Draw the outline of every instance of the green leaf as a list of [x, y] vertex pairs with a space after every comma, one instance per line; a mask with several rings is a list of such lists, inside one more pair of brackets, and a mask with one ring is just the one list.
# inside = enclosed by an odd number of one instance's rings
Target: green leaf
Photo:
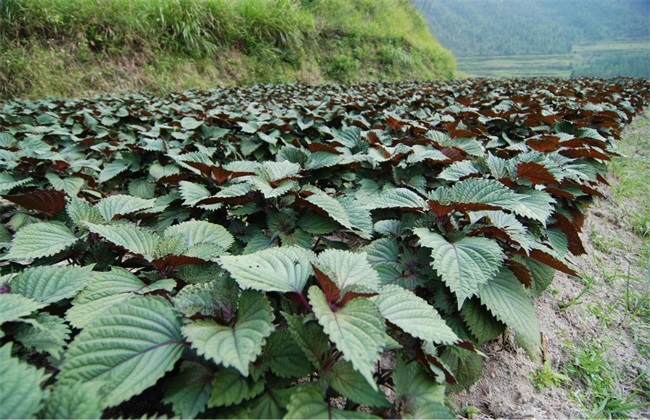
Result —
[[97, 208], [91, 204], [83, 200], [73, 197], [68, 203], [66, 207], [66, 211], [74, 224], [79, 227], [85, 227], [84, 222], [96, 223], [103, 223], [103, 219]]
[[102, 225], [86, 222], [85, 225], [90, 231], [99, 235], [108, 241], [114, 244], [122, 247], [134, 254], [142, 256], [150, 261], [154, 259], [156, 244], [161, 241], [159, 235], [152, 231], [138, 226], [129, 222], [124, 222], [114, 223], [110, 225]]
[[84, 186], [86, 181], [82, 178], [78, 177], [67, 177], [62, 179], [55, 174], [51, 173], [47, 173], [45, 176], [52, 186], [56, 190], [64, 191], [68, 196], [72, 197], [76, 197]]
[[212, 390], [208, 404], [209, 407], [222, 406], [228, 406], [241, 403], [242, 401], [251, 399], [260, 394], [264, 389], [264, 380], [255, 381], [251, 378], [247, 378], [240, 375], [238, 371], [234, 369], [224, 369], [218, 372], [212, 384]]
[[117, 216], [120, 216], [129, 214], [154, 207], [155, 203], [155, 199], [144, 199], [127, 195], [117, 194], [102, 199], [95, 205], [105, 221], [109, 222]]
[[291, 396], [294, 392], [294, 388], [287, 388], [283, 389], [273, 388], [269, 389], [268, 386], [264, 393], [253, 401], [247, 404], [251, 409], [249, 414], [250, 418], [267, 419], [282, 419], [286, 413], [285, 407], [288, 405]]
[[15, 180], [15, 178], [9, 174], [5, 173], [0, 173], [0, 194], [6, 194], [16, 187], [27, 184], [34, 179], [30, 177], [20, 180]]
[[462, 318], [475, 340], [479, 345], [494, 339], [503, 333], [506, 327], [503, 323], [497, 320], [485, 307], [480, 304], [475, 297], [465, 302], [460, 312]]
[[498, 271], [505, 256], [496, 241], [487, 238], [477, 237], [465, 237], [450, 243], [442, 236], [425, 228], [415, 228], [414, 232], [420, 239], [420, 243], [424, 246], [432, 249], [432, 261], [431, 265], [446, 284], [457, 295], [458, 303], [458, 308], [462, 307], [464, 300], [471, 297], [479, 291], [479, 285], [487, 283]]
[[130, 299], [145, 289], [147, 285], [130, 272], [120, 267], [112, 266], [110, 272], [96, 272], [87, 282], [86, 287], [74, 298], [72, 307], [67, 311], [66, 318], [74, 327], [81, 328], [101, 315], [102, 316], [114, 306], [126, 300]]
[[239, 295], [239, 288], [236, 282], [229, 278], [215, 280], [183, 287], [172, 299], [176, 310], [186, 317], [191, 317], [197, 314], [209, 317], [216, 316], [222, 316], [227, 319], [227, 314], [235, 314], [237, 302]]
[[113, 307], [89, 323], [73, 341], [68, 350], [58, 378], [62, 384], [72, 384], [82, 382], [104, 381], [101, 391], [104, 406], [114, 406], [140, 393], [154, 384], [167, 372], [173, 368], [176, 362], [180, 358], [184, 348], [184, 341], [180, 331], [181, 321], [175, 314], [172, 305], [164, 298], [152, 296], [138, 296]]
[[384, 335], [385, 326], [384, 321], [376, 306], [366, 298], [357, 298], [352, 300], [343, 307], [335, 311], [330, 306], [323, 292], [316, 285], [309, 288], [309, 300], [317, 320], [331, 340], [343, 355], [343, 359], [352, 362], [355, 370], [359, 371], [373, 388], [377, 391], [377, 385], [374, 380], [373, 375], [376, 363], [385, 344]]
[[372, 209], [389, 209], [391, 208], [416, 210], [424, 211], [427, 205], [425, 200], [418, 194], [406, 188], [393, 188], [378, 195], [374, 201], [369, 207]]
[[313, 365], [319, 369], [323, 368], [326, 356], [330, 346], [327, 337], [317, 322], [307, 320], [298, 315], [292, 315], [286, 312], [282, 312], [283, 317], [287, 320], [288, 330], [295, 341], [300, 347], [305, 355]]
[[103, 382], [96, 381], [88, 383], [80, 382], [68, 385], [63, 385], [57, 384], [52, 387], [43, 413], [43, 418], [62, 419], [83, 419], [100, 418], [103, 412], [99, 395]]
[[270, 304], [264, 295], [250, 291], [245, 291], [240, 296], [237, 320], [232, 326], [219, 325], [215, 320], [206, 319], [190, 322], [182, 328], [183, 333], [191, 343], [192, 347], [196, 349], [198, 353], [226, 367], [232, 366], [245, 376], [249, 374], [249, 364], [254, 361], [261, 353], [266, 339], [274, 329], [272, 322], [274, 317]]
[[[33, 312], [46, 306], [45, 304], [23, 296], [18, 294], [9, 293], [0, 294], [0, 325], [11, 321], [15, 321], [30, 315]], [[4, 336], [0, 329], [0, 337]]]
[[517, 334], [517, 340], [532, 358], [536, 359], [540, 356], [541, 336], [539, 324], [532, 304], [523, 286], [509, 269], [502, 268], [498, 275], [487, 283], [480, 286], [479, 296], [481, 301], [496, 318], [515, 330]]
[[105, 164], [98, 177], [98, 183], [102, 183], [108, 181], [123, 172], [127, 170], [130, 166], [128, 161], [124, 160], [120, 160]]
[[180, 123], [182, 128], [186, 130], [194, 130], [201, 126], [205, 122], [197, 120], [191, 117], [185, 117], [181, 119]]
[[373, 389], [362, 375], [354, 369], [351, 363], [346, 361], [339, 361], [333, 368], [330, 375], [332, 380], [331, 385], [333, 389], [337, 391], [340, 395], [357, 403], [372, 407], [389, 407], [390, 404], [386, 397], [381, 391]]
[[44, 396], [44, 392], [39, 385], [46, 379], [45, 372], [16, 358], [11, 357], [12, 344], [8, 343], [0, 348], [0, 389], [0, 418], [7, 419], [33, 418], [40, 409], [40, 406]]
[[215, 374], [199, 363], [191, 361], [185, 361], [181, 364], [179, 373], [169, 380], [168, 384], [165, 390], [165, 396], [162, 401], [172, 405], [173, 410], [176, 415], [182, 418], [193, 418], [206, 409], [212, 390], [212, 382]]
[[378, 417], [359, 411], [344, 411], [327, 404], [318, 384], [306, 384], [298, 387], [293, 394], [287, 407], [287, 413], [285, 419], [370, 419]]
[[190, 206], [194, 206], [201, 201], [211, 196], [210, 191], [202, 185], [193, 183], [186, 181], [181, 181], [179, 184], [179, 191], [183, 199], [183, 204]]
[[353, 227], [348, 213], [341, 203], [336, 198], [332, 197], [321, 191], [315, 191], [317, 192], [307, 197], [305, 200], [321, 209], [332, 219], [348, 229], [352, 229]]
[[553, 204], [556, 202], [551, 195], [543, 191], [532, 189], [525, 189], [519, 194], [520, 198], [520, 203], [512, 209], [519, 215], [535, 220], [539, 221], [545, 224], [554, 211]]
[[11, 281], [12, 292], [17, 293], [43, 303], [50, 304], [68, 298], [74, 297], [84, 286], [87, 280], [92, 276], [93, 265], [83, 267], [63, 266], [45, 266], [29, 268], [23, 271]]
[[440, 358], [451, 370], [454, 374], [458, 385], [468, 389], [480, 378], [483, 367], [483, 357], [477, 353], [462, 349], [452, 347], [448, 347], [441, 353]]
[[15, 338], [28, 348], [32, 348], [40, 352], [46, 352], [58, 359], [66, 346], [71, 333], [71, 329], [62, 318], [46, 313], [38, 313], [32, 318], [25, 319], [26, 323], [22, 323], [17, 326], [14, 334]]
[[205, 221], [198, 221], [194, 220], [181, 223], [170, 227], [165, 230], [164, 236], [167, 237], [181, 236], [184, 240], [185, 244], [188, 248], [200, 244], [212, 244], [226, 250], [234, 243], [234, 237], [223, 226]]
[[456, 334], [451, 330], [433, 307], [427, 302], [412, 292], [396, 285], [389, 285], [382, 288], [379, 295], [369, 299], [376, 304], [382, 316], [387, 320], [409, 334], [422, 340], [445, 344], [452, 344], [458, 341]]
[[339, 225], [331, 220], [314, 212], [307, 212], [297, 221], [296, 225], [308, 233], [319, 235], [331, 233], [338, 229]]
[[262, 357], [262, 365], [264, 368], [268, 367], [275, 375], [285, 378], [298, 378], [305, 377], [314, 371], [312, 364], [292, 337], [291, 332], [286, 331], [275, 331], [267, 340]]
[[[152, 181], [148, 179], [137, 178], [129, 181], [128, 187], [128, 191], [130, 195], [144, 199], [151, 199], [155, 198], [155, 194], [156, 184]], [[159, 210], [155, 209], [151, 210], [156, 212]]]
[[430, 378], [420, 365], [414, 362], [407, 364], [400, 358], [398, 358], [396, 367], [393, 373], [394, 388], [396, 405], [401, 405], [406, 412], [402, 412], [403, 415], [412, 414], [421, 408], [425, 408], [431, 405], [444, 404], [445, 392], [445, 387], [437, 383], [434, 379]]
[[555, 274], [555, 269], [539, 261], [523, 256], [516, 255], [511, 257], [514, 260], [524, 265], [529, 271], [531, 275], [532, 284], [528, 291], [533, 297], [537, 297], [541, 295], [553, 281]]
[[473, 174], [479, 173], [480, 171], [471, 160], [462, 160], [464, 161], [455, 162], [449, 166], [444, 169], [438, 176], [438, 178], [449, 181], [458, 181], [462, 178], [466, 177]]
[[219, 259], [220, 264], [228, 271], [243, 289], [253, 289], [263, 291], [294, 292], [301, 292], [313, 271], [310, 263], [315, 260], [315, 256], [311, 251], [297, 247], [283, 247], [281, 248], [273, 248], [241, 256], [224, 256]]
[[78, 238], [63, 224], [55, 222], [41, 222], [27, 225], [18, 230], [13, 239], [9, 253], [4, 258], [10, 260], [24, 260], [50, 256], [62, 251], [77, 242]]
[[373, 292], [379, 290], [379, 277], [369, 263], [365, 252], [355, 253], [341, 250], [329, 249], [322, 252], [318, 257], [316, 264], [339, 288], [342, 293], [352, 290], [364, 292], [371, 291]]

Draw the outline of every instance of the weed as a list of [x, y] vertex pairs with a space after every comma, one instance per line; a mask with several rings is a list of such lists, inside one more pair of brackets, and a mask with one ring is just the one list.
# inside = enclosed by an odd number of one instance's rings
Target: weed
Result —
[[554, 386], [560, 386], [565, 382], [569, 382], [571, 379], [567, 376], [561, 373], [554, 371], [549, 360], [546, 360], [543, 365], [543, 367], [534, 372], [531, 377], [532, 382], [536, 389], [540, 390], [546, 388]]
[[584, 407], [588, 413], [588, 417], [605, 417], [620, 418], [629, 416], [630, 412], [644, 405], [635, 403], [636, 393], [627, 394], [617, 385], [621, 382], [619, 378], [620, 372], [616, 371], [612, 363], [604, 357], [604, 349], [602, 344], [591, 342], [575, 350], [571, 362], [564, 366], [563, 373], [569, 377], [580, 381], [584, 387], [575, 391], [574, 395]]

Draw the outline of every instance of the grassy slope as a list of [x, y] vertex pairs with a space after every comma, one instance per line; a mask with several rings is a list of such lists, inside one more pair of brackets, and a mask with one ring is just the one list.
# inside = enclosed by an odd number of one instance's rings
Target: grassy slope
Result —
[[453, 77], [455, 69], [454, 57], [434, 39], [423, 19], [407, 0], [11, 0], [0, 0], [0, 97], [84, 96], [90, 93], [120, 90], [143, 90], [159, 93], [190, 88], [205, 88], [216, 85], [261, 82], [341, 82], [389, 79], [437, 79]]

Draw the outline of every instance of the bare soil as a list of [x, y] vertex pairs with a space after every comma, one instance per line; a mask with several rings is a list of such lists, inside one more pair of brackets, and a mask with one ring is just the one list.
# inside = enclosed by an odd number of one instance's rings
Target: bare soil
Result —
[[[586, 282], [558, 273], [548, 290], [534, 302], [544, 339], [544, 359], [550, 361], [553, 372], [561, 372], [565, 364], [572, 362], [576, 348], [589, 344], [601, 344], [604, 351], [603, 357], [618, 376], [620, 394], [626, 396], [638, 390], [638, 376], [646, 376], [645, 384], [649, 384], [650, 361], [638, 352], [633, 335], [628, 327], [630, 313], [624, 309], [627, 283], [621, 276], [629, 275], [645, 279], [648, 268], [643, 273], [637, 261], [637, 256], [621, 249], [633, 250], [641, 240], [618, 222], [626, 207], [625, 203], [618, 205], [611, 200], [609, 188], [601, 189], [607, 198], [598, 200], [589, 208], [584, 228], [581, 235], [587, 254], [572, 259], [583, 279], [593, 278], [590, 288], [580, 297]], [[532, 375], [543, 366], [531, 361], [522, 349], [516, 347], [511, 333], [503, 339], [487, 344], [482, 350], [487, 356], [482, 377], [469, 391], [463, 391], [450, 396], [461, 412], [469, 413], [465, 408], [474, 406], [472, 418], [586, 418], [594, 407], [585, 407], [579, 400], [579, 395], [589, 395], [588, 386], [576, 377], [559, 385], [537, 390]], [[632, 417], [650, 418], [650, 407], [646, 406], [626, 414]], [[636, 404], [649, 403], [637, 398]], [[576, 302], [567, 307], [576, 298]]]

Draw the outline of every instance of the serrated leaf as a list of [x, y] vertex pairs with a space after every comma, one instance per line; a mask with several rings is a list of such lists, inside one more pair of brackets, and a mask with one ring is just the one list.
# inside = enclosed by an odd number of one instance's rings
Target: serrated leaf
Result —
[[537, 297], [541, 295], [553, 281], [555, 274], [555, 269], [539, 261], [527, 257], [515, 255], [510, 258], [524, 265], [528, 270], [530, 272], [532, 284], [528, 291], [533, 297]]
[[32, 223], [21, 228], [14, 236], [9, 253], [4, 258], [10, 260], [24, 260], [50, 256], [62, 251], [75, 243], [78, 239], [69, 228], [61, 223], [53, 222], [42, 222], [40, 223]]
[[185, 117], [181, 119], [180, 123], [182, 128], [188, 130], [194, 130], [201, 126], [205, 122], [197, 120], [191, 117]]
[[209, 317], [217, 315], [222, 316], [227, 319], [236, 312], [236, 307], [239, 294], [239, 288], [235, 281], [229, 278], [216, 280], [183, 287], [172, 299], [177, 310], [186, 317], [191, 317], [197, 314]]
[[147, 287], [147, 285], [130, 272], [120, 267], [112, 266], [110, 272], [99, 272], [94, 274], [87, 282], [86, 286], [75, 298], [71, 307], [66, 314], [66, 318], [74, 327], [81, 328], [113, 307], [123, 301], [130, 299]]
[[373, 377], [374, 368], [384, 345], [384, 321], [376, 306], [370, 301], [364, 298], [353, 299], [347, 305], [335, 311], [331, 308], [323, 292], [316, 285], [309, 288], [309, 300], [318, 321], [323, 328], [325, 332], [343, 355], [343, 359], [351, 362], [356, 370], [361, 373], [374, 390], [378, 389]]
[[353, 227], [348, 213], [341, 203], [335, 198], [331, 197], [324, 193], [318, 192], [307, 197], [305, 200], [324, 211], [330, 218], [345, 227], [350, 229]]
[[297, 247], [284, 247], [264, 250], [241, 256], [224, 256], [219, 259], [220, 264], [229, 272], [242, 288], [264, 291], [293, 292], [301, 292], [305, 285], [309, 276], [313, 273], [310, 262], [315, 260], [315, 256], [311, 251]]
[[101, 391], [103, 407], [114, 406], [140, 393], [157, 382], [165, 373], [172, 369], [184, 350], [184, 341], [180, 331], [181, 321], [174, 313], [172, 305], [164, 298], [152, 296], [137, 296], [111, 308], [111, 312], [106, 312], [89, 323], [73, 341], [68, 350], [58, 378], [61, 384], [71, 384], [82, 382], [104, 381]]
[[251, 410], [249, 414], [251, 418], [266, 419], [278, 419], [283, 418], [286, 413], [285, 407], [288, 405], [291, 395], [293, 395], [294, 389], [292, 388], [279, 389], [275, 388], [267, 388], [264, 393], [253, 401], [247, 404]]
[[425, 408], [433, 404], [444, 404], [445, 392], [445, 387], [437, 383], [434, 379], [430, 378], [419, 364], [412, 362], [407, 364], [400, 358], [398, 358], [396, 367], [393, 373], [393, 377], [396, 405], [399, 404], [404, 407], [406, 412], [402, 412], [403, 416], [413, 413], [421, 408]]
[[287, 320], [288, 330], [295, 341], [300, 347], [311, 363], [319, 369], [322, 369], [325, 358], [329, 348], [329, 343], [327, 337], [317, 322], [311, 321], [307, 321], [298, 315], [292, 315], [286, 312], [282, 312], [283, 317]]
[[30, 177], [19, 180], [17, 180], [11, 175], [7, 173], [0, 173], [0, 194], [5, 194], [9, 192], [14, 188], [19, 186], [24, 185], [32, 181], [34, 179]]
[[458, 385], [468, 389], [480, 378], [483, 367], [483, 357], [477, 353], [462, 349], [452, 347], [448, 347], [441, 353], [440, 358], [453, 372]]
[[169, 380], [168, 385], [165, 390], [165, 396], [162, 401], [172, 405], [173, 410], [176, 415], [182, 418], [193, 418], [206, 409], [212, 390], [212, 382], [215, 374], [201, 364], [191, 361], [185, 361], [181, 364], [179, 373]]
[[140, 255], [150, 261], [154, 259], [156, 244], [160, 241], [160, 237], [154, 232], [129, 222], [114, 223], [110, 225], [103, 225], [86, 222], [85, 225], [90, 231], [99, 235], [108, 241], [114, 244], [122, 247], [136, 255]]
[[243, 376], [248, 376], [250, 363], [254, 361], [261, 353], [266, 339], [274, 329], [272, 322], [274, 318], [271, 306], [264, 295], [250, 291], [245, 291], [240, 296], [237, 320], [232, 326], [221, 325], [210, 319], [206, 319], [190, 322], [182, 328], [183, 333], [191, 343], [192, 347], [196, 349], [198, 353], [226, 367], [232, 367], [238, 370]]
[[202, 185], [186, 181], [181, 181], [179, 184], [179, 191], [183, 199], [183, 204], [190, 206], [194, 206], [201, 201], [211, 196], [210, 191]]
[[92, 276], [93, 265], [83, 267], [63, 266], [46, 266], [29, 268], [23, 271], [11, 281], [12, 292], [17, 293], [40, 302], [48, 304], [72, 297], [78, 293], [84, 286], [86, 281]]
[[460, 179], [480, 172], [479, 168], [476, 167], [472, 161], [468, 160], [462, 160], [464, 161], [455, 162], [449, 166], [444, 169], [438, 176], [438, 178], [449, 181], [459, 181]]
[[364, 292], [371, 291], [373, 292], [379, 290], [379, 277], [369, 263], [365, 252], [355, 253], [341, 250], [329, 249], [322, 252], [318, 257], [316, 264], [338, 287], [342, 293], [352, 290]]
[[462, 307], [464, 300], [471, 297], [479, 291], [479, 285], [487, 283], [498, 271], [502, 263], [504, 255], [499, 245], [493, 240], [487, 238], [473, 237], [464, 237], [451, 243], [442, 236], [425, 228], [415, 228], [414, 232], [420, 239], [420, 243], [424, 246], [432, 249], [432, 266], [451, 290], [456, 294], [458, 301], [458, 308]]
[[504, 332], [506, 327], [503, 323], [498, 320], [483, 306], [476, 299], [472, 299], [465, 302], [460, 312], [460, 314], [468, 329], [479, 345], [496, 338]]
[[119, 160], [105, 164], [99, 175], [97, 179], [98, 183], [102, 183], [108, 181], [121, 173], [125, 171], [129, 168], [129, 162], [124, 160]]
[[356, 411], [344, 411], [327, 404], [321, 391], [318, 384], [306, 384], [297, 388], [293, 394], [287, 407], [287, 413], [284, 418], [287, 419], [371, 419], [376, 417], [364, 412]]
[[0, 377], [2, 377], [0, 384], [0, 418], [7, 419], [33, 418], [40, 409], [40, 406], [44, 396], [44, 392], [39, 385], [46, 379], [45, 372], [16, 358], [11, 357], [12, 344], [8, 343], [0, 348]]
[[335, 222], [314, 212], [306, 212], [296, 223], [297, 226], [309, 233], [319, 235], [331, 233], [338, 229], [339, 225]]
[[275, 331], [267, 340], [262, 359], [263, 367], [268, 367], [275, 375], [285, 378], [298, 378], [305, 377], [314, 371], [314, 368], [292, 336], [291, 332], [286, 331]]
[[422, 210], [426, 209], [426, 201], [418, 194], [406, 188], [395, 188], [381, 193], [372, 204], [368, 205], [370, 209], [386, 209], [395, 208], [399, 209]]
[[46, 403], [43, 415], [46, 418], [59, 419], [83, 419], [100, 418], [102, 414], [102, 407], [99, 392], [104, 382], [97, 381], [88, 383], [80, 382], [68, 385], [63, 385], [57, 384], [52, 387]]
[[544, 225], [554, 211], [553, 206], [556, 201], [551, 195], [543, 191], [532, 189], [527, 189], [519, 193], [520, 203], [512, 208], [519, 215], [540, 221]]
[[451, 330], [433, 307], [427, 302], [412, 292], [396, 285], [383, 286], [378, 295], [369, 298], [378, 308], [383, 317], [407, 333], [422, 340], [445, 344], [452, 344], [458, 341], [456, 334]]
[[332, 369], [331, 374], [331, 387], [335, 390], [342, 396], [351, 400], [357, 403], [372, 407], [377, 407], [381, 408], [390, 406], [389, 402], [381, 391], [375, 390], [370, 386], [362, 375], [354, 369], [351, 363], [346, 361], [339, 361]]
[[86, 181], [82, 178], [78, 177], [67, 177], [62, 179], [54, 173], [49, 173], [45, 175], [45, 176], [55, 190], [63, 191], [69, 196], [73, 197], [77, 196], [85, 184]]
[[200, 221], [194, 220], [181, 223], [167, 228], [164, 233], [164, 237], [170, 237], [179, 236], [184, 239], [185, 244], [188, 248], [200, 244], [210, 244], [215, 245], [226, 251], [234, 242], [234, 237], [223, 226], [205, 221]]
[[96, 207], [86, 201], [73, 197], [68, 203], [66, 207], [66, 212], [75, 225], [79, 227], [85, 227], [84, 222], [97, 223], [102, 223], [103, 219], [100, 213]]
[[234, 369], [224, 369], [218, 372], [212, 384], [212, 389], [208, 404], [209, 407], [222, 406], [229, 406], [241, 403], [242, 401], [251, 399], [263, 392], [264, 388], [264, 380], [255, 381], [251, 378], [247, 378], [240, 375], [238, 371]]
[[14, 334], [15, 338], [28, 348], [32, 348], [40, 352], [47, 352], [58, 359], [66, 346], [71, 333], [70, 327], [66, 324], [62, 318], [46, 313], [37, 313], [33, 318], [29, 318], [28, 322], [17, 326]]
[[113, 220], [116, 216], [120, 216], [134, 213], [143, 210], [151, 208], [155, 206], [155, 199], [144, 199], [127, 195], [117, 194], [101, 199], [96, 205], [96, 207], [106, 222]]
[[338, 200], [348, 215], [354, 233], [364, 239], [372, 239], [373, 223], [370, 212], [370, 210], [362, 206], [360, 202], [349, 197], [343, 197]]
[[[21, 295], [12, 293], [4, 293], [0, 295], [0, 325], [12, 321], [16, 321], [47, 305]], [[0, 337], [4, 336], [0, 329]]]
[[479, 297], [481, 301], [496, 318], [515, 330], [517, 334], [517, 340], [532, 358], [540, 357], [541, 336], [539, 324], [534, 308], [524, 288], [514, 275], [507, 268], [502, 268], [497, 275], [486, 284], [480, 285]]

